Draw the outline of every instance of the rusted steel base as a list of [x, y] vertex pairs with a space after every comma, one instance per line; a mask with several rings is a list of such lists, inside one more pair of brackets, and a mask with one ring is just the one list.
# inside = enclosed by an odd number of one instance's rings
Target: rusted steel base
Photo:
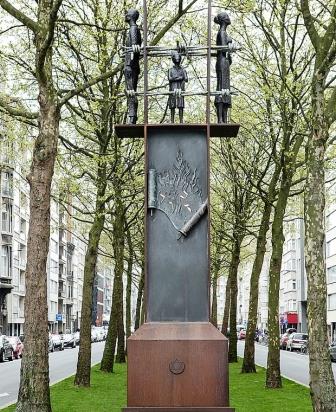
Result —
[[123, 408], [123, 412], [234, 412], [236, 411], [232, 408], [228, 407], [211, 407], [209, 408], [203, 407], [152, 407], [130, 407], [126, 408]]
[[154, 322], [145, 324], [133, 335], [128, 340], [128, 407], [123, 410], [132, 412], [158, 411], [162, 412], [169, 411], [183, 412], [202, 411], [206, 412], [225, 411], [233, 411], [229, 406], [228, 362], [227, 357], [228, 343], [226, 338], [211, 324], [207, 322], [177, 323], [158, 323]]

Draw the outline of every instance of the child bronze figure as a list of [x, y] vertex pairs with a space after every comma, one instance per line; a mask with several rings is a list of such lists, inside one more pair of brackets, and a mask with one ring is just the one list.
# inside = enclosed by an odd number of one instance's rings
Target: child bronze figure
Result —
[[175, 111], [177, 107], [179, 111], [179, 117], [180, 123], [183, 123], [184, 105], [184, 96], [182, 96], [182, 92], [185, 91], [185, 83], [188, 82], [188, 76], [186, 70], [181, 67], [181, 54], [176, 51], [172, 52], [172, 59], [174, 66], [169, 70], [168, 74], [169, 86], [169, 90], [174, 93], [169, 96], [168, 104], [171, 111], [171, 123], [174, 123], [175, 119]]

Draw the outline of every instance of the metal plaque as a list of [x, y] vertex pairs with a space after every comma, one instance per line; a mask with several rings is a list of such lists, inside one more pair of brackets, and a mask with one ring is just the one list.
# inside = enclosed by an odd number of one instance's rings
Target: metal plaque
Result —
[[148, 195], [147, 232], [147, 321], [179, 321], [183, 322], [208, 321], [209, 316], [208, 299], [208, 230], [207, 143], [206, 132], [204, 128], [197, 129], [160, 127], [150, 127], [148, 131], [147, 148], [148, 162], [147, 191]]

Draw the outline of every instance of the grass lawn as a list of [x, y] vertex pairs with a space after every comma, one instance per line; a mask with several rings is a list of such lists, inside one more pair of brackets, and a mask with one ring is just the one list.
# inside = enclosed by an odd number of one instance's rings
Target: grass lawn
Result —
[[[292, 412], [294, 407], [295, 412], [311, 412], [312, 410], [308, 388], [303, 387], [288, 380], [283, 380], [283, 389], [277, 390], [269, 390], [264, 388], [265, 376], [265, 370], [259, 367], [257, 374], [242, 375], [240, 372], [241, 363], [238, 364], [230, 365], [230, 387], [231, 405], [236, 408], [236, 412]], [[126, 365], [121, 365], [115, 364], [115, 373], [110, 375], [101, 373], [98, 366], [93, 367], [92, 372], [92, 385], [90, 389], [78, 389], [73, 387], [73, 378], [67, 379], [55, 385], [51, 389], [51, 395], [53, 412], [120, 412], [122, 407], [126, 405]], [[13, 412], [16, 408], [13, 406], [2, 410], [6, 412]]]

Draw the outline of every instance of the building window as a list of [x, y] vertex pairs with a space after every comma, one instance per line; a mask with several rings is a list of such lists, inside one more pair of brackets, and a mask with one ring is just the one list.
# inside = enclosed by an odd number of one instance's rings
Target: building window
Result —
[[12, 233], [12, 205], [8, 204], [10, 203], [3, 202], [2, 205], [2, 231], [9, 233]]
[[336, 265], [334, 266], [333, 266], [327, 269], [327, 281], [328, 283], [332, 283], [336, 282]]
[[4, 244], [1, 248], [1, 258], [0, 275], [4, 277], [11, 277], [11, 256], [12, 252], [11, 250], [11, 246], [5, 245]]
[[326, 217], [326, 228], [327, 230], [331, 230], [332, 228], [336, 226], [336, 210], [332, 212]]
[[53, 239], [51, 239], [50, 242], [50, 249], [53, 253], [58, 254], [59, 250], [58, 249], [58, 242]]
[[58, 266], [58, 262], [52, 259], [50, 259], [50, 273], [52, 274], [56, 274], [54, 275], [58, 274], [59, 267]]
[[292, 289], [295, 290], [297, 289], [297, 286], [296, 279], [293, 279], [292, 282]]
[[326, 243], [326, 256], [329, 257], [335, 254], [336, 252], [336, 238], [333, 239]]
[[332, 295], [328, 295], [328, 306], [329, 310], [336, 310], [336, 294], [330, 294]]

